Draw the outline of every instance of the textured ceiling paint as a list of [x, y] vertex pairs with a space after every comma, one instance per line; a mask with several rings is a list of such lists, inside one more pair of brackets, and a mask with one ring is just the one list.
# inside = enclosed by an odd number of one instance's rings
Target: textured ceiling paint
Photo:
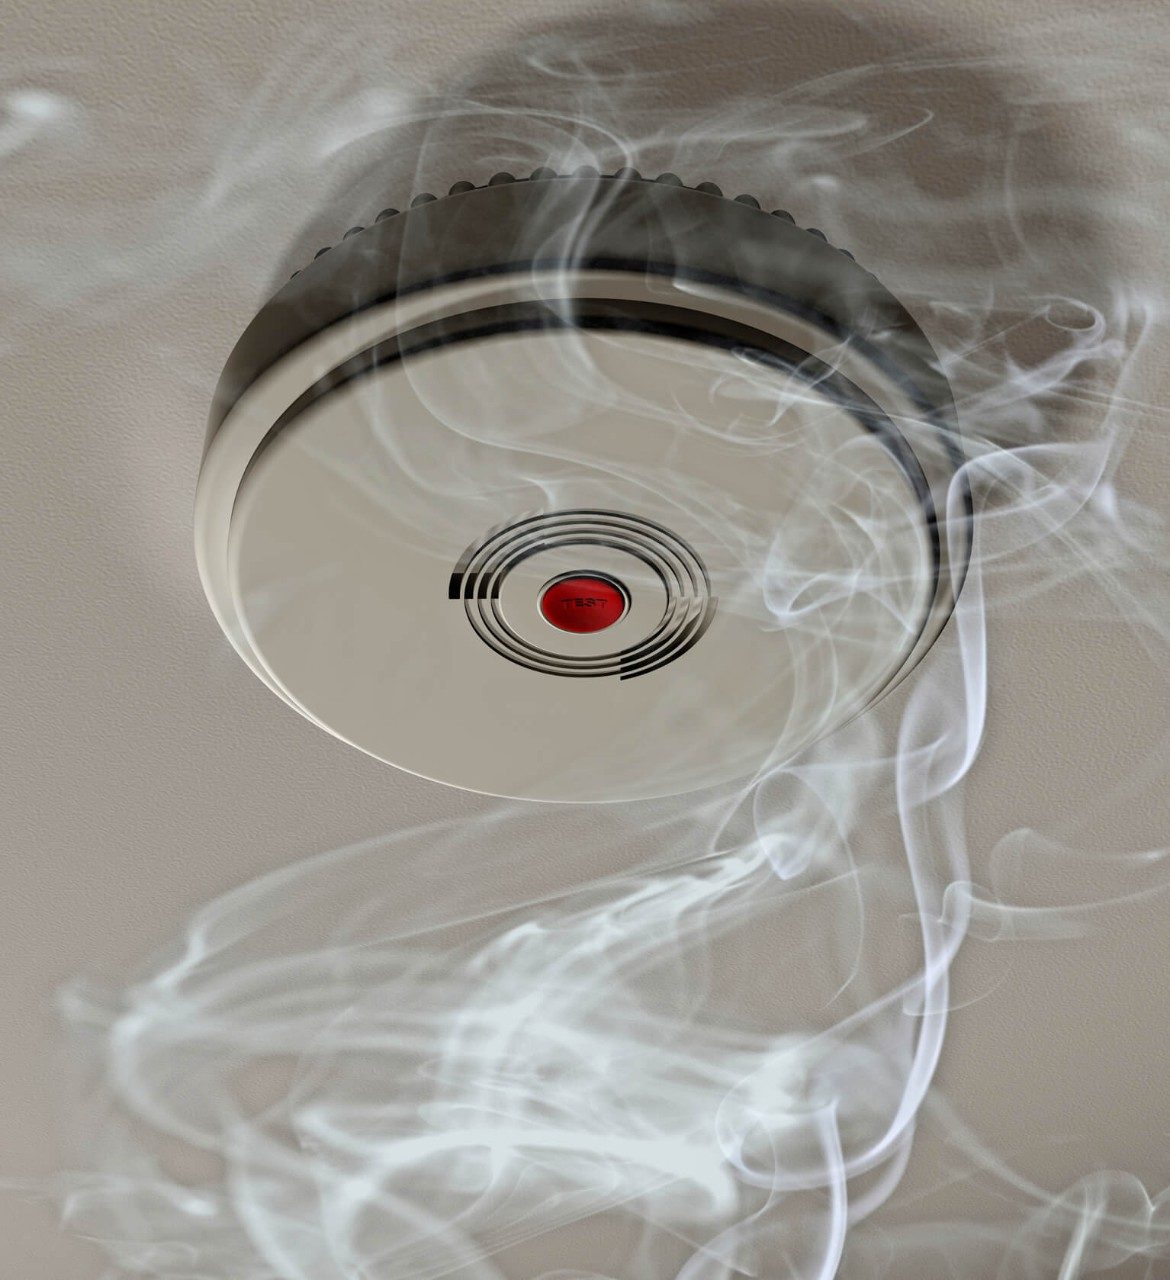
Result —
[[[212, 375], [314, 210], [301, 173], [292, 179], [266, 243], [232, 242], [230, 256], [160, 241], [155, 262], [132, 257], [136, 222], [214, 188], [217, 153], [197, 136], [254, 94], [269, 77], [304, 76], [323, 41], [389, 50], [396, 72], [425, 87], [538, 24], [605, 14], [604, 7], [504, 0], [278, 3], [0, 0], [2, 85], [35, 85], [86, 105], [80, 135], [0, 161], [0, 243], [30, 243], [30, 221], [50, 214], [45, 233], [69, 244], [64, 271], [88, 272], [86, 218], [100, 219], [104, 244], [123, 245], [136, 273], [157, 269], [161, 285], [127, 313], [118, 309], [119, 261], [79, 315], [17, 295], [3, 298], [3, 576], [4, 732], [0, 739], [5, 867], [0, 923], [5, 961], [0, 1047], [0, 1177], [37, 1177], [57, 1169], [55, 990], [79, 971], [117, 978], [173, 936], [192, 909], [253, 876], [318, 851], [440, 818], [477, 817], [487, 802], [397, 773], [332, 741], [270, 695], [228, 648], [206, 606], [194, 571], [190, 513]], [[975, 940], [957, 964], [959, 1000], [939, 1079], [962, 1118], [1038, 1183], [1056, 1189], [1092, 1167], [1128, 1168], [1156, 1188], [1170, 1183], [1170, 1118], [1164, 1049], [1170, 1024], [1170, 929], [1164, 900], [1112, 907], [1091, 938], [1022, 946], [1009, 959]], [[1131, 798], [1128, 779], [1167, 760], [1165, 685], [1138, 637], [1101, 621], [1076, 582], [992, 617], [990, 725], [966, 804], [974, 856], [1022, 824], [1114, 849], [1161, 847], [1170, 824], [1170, 788], [1146, 785]], [[16, 1191], [0, 1197], [3, 1273], [26, 1280], [97, 1280], [99, 1254], [58, 1234], [53, 1209]], [[999, 49], [1020, 21], [1069, 19], [1066, 0], [894, 5], [904, 31], [947, 32]], [[1170, 515], [1170, 448], [1158, 413], [1142, 413], [1117, 481], [1121, 489]], [[946, 1186], [946, 1144], [926, 1125], [905, 1183], [917, 1216], [1000, 1212]], [[1156, 196], [1159, 175], [1126, 158], [1095, 154], [1093, 131], [1064, 138], [1066, 164], [1107, 172], [1119, 199]], [[1159, 4], [1110, 5], [1116, 49], [1140, 45], [1146, 24], [1167, 25]], [[1128, 85], [1134, 120], [1156, 129], [1170, 83]], [[1167, 278], [1165, 237], [1151, 224], [1143, 241], [1125, 247]], [[1170, 397], [1170, 352], [1148, 352], [1151, 403]], [[555, 887], [557, 869], [517, 862], [510, 871], [527, 889]], [[1067, 882], [1031, 886], [1037, 900], [1066, 900]], [[118, 157], [114, 173], [85, 165], [87, 148]], [[852, 8], [885, 22], [892, 6], [869, 0]], [[556, 833], [560, 812], [535, 816], [534, 834]], [[173, 138], [173, 166], [157, 163]]]

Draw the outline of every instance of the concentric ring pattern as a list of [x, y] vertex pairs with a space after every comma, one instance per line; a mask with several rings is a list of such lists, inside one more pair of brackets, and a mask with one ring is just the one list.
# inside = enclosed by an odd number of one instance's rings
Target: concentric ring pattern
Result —
[[[704, 564], [690, 545], [666, 527], [639, 516], [616, 511], [583, 509], [535, 515], [493, 531], [465, 551], [450, 578], [449, 599], [462, 602], [468, 621], [484, 643], [506, 660], [541, 673], [570, 677], [614, 677], [625, 680], [657, 670], [683, 655], [699, 641], [713, 620], [717, 605]], [[665, 592], [665, 606], [655, 625], [637, 640], [611, 652], [585, 656], [536, 645], [510, 625], [501, 606], [501, 590], [508, 574], [539, 552], [576, 548], [604, 547], [631, 556], [652, 571]]]

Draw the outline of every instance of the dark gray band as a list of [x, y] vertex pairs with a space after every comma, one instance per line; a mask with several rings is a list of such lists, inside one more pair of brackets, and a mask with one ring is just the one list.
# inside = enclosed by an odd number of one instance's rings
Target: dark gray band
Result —
[[396, 298], [459, 280], [537, 270], [613, 270], [703, 282], [728, 289], [811, 321], [860, 349], [947, 433], [955, 429], [953, 401], [930, 344], [909, 313], [882, 284], [844, 253], [790, 222], [743, 203], [687, 187], [581, 174], [475, 188], [419, 205], [353, 235], [307, 266], [266, 304], [241, 337], [225, 366], [212, 403], [209, 442], [236, 401], [264, 372], [311, 337], [339, 321]]

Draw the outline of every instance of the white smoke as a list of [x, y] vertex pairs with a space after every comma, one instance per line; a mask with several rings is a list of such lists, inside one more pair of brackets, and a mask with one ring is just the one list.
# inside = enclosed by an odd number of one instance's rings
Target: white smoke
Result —
[[[866, 56], [833, 62], [802, 8], [674, 11], [545, 33], [475, 68], [446, 94], [418, 94], [384, 57], [309, 40], [246, 102], [214, 107], [187, 140], [192, 186], [177, 196], [145, 180], [134, 237], [99, 218], [85, 253], [29, 196], [20, 205], [5, 285], [47, 311], [88, 299], [128, 308], [143, 290], [170, 290], [257, 241], [271, 245], [278, 195], [334, 187], [321, 219], [340, 232], [377, 212], [369, 157], [386, 155], [400, 205], [425, 183], [543, 165], [634, 166], [744, 187], [854, 250], [922, 319], [956, 391], [979, 520], [972, 566], [948, 632], [904, 688], [873, 712], [745, 788], [606, 814], [500, 805], [480, 822], [402, 831], [314, 858], [229, 892], [197, 913], [176, 945], [119, 990], [74, 982], [60, 1000], [78, 1087], [68, 1115], [74, 1142], [59, 1187], [66, 1226], [103, 1244], [116, 1275], [192, 1280], [369, 1280], [449, 1276], [464, 1280], [892, 1276], [1086, 1276], [1127, 1261], [1170, 1267], [1170, 1201], [1129, 1174], [1091, 1170], [1069, 1190], [1037, 1187], [983, 1145], [935, 1086], [953, 1007], [952, 965], [964, 942], [1073, 940], [1107, 923], [1110, 906], [1159, 896], [1168, 887], [1163, 851], [1099, 854], [1026, 830], [1002, 838], [979, 885], [969, 859], [964, 783], [978, 760], [990, 700], [988, 618], [1081, 583], [1113, 626], [1133, 628], [1163, 662], [1170, 637], [1162, 521], [1114, 485], [1130, 433], [1158, 415], [1147, 402], [1146, 342], [1163, 317], [1161, 292], [1115, 245], [1152, 227], [1167, 197], [1165, 143], [1100, 94], [1120, 75], [1136, 79], [1167, 53], [1166, 30], [1141, 53], [1116, 47], [1103, 23], [1013, 33], [1011, 53], [917, 43], [835, 18]], [[7, 92], [0, 153], [65, 167], [104, 165], [101, 124], [84, 104], [28, 84]], [[999, 1222], [885, 1220], [924, 1122], [946, 1133], [957, 1173], [997, 1189]], [[1103, 139], [1146, 164], [1146, 201], [1123, 207], [1106, 184], [1062, 169], [1053, 129], [1089, 109]], [[1027, 900], [1020, 883], [1043, 864], [1092, 868], [1080, 900]], [[541, 842], [565, 876], [532, 892], [521, 859]]]

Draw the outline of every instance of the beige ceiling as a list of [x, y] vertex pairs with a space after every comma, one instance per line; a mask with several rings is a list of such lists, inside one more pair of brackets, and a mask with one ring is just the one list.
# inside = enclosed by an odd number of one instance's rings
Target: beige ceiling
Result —
[[[0, 906], [5, 972], [0, 1059], [0, 1177], [14, 1184], [0, 1199], [3, 1273], [26, 1280], [97, 1280], [101, 1252], [58, 1231], [55, 1207], [26, 1187], [58, 1171], [62, 1058], [54, 993], [79, 974], [117, 983], [179, 934], [193, 910], [254, 877], [319, 852], [446, 819], [474, 824], [493, 804], [400, 774], [336, 743], [270, 696], [222, 640], [199, 589], [191, 549], [191, 507], [207, 405], [219, 364], [270, 286], [318, 233], [322, 244], [359, 218], [379, 187], [393, 194], [542, 159], [503, 128], [433, 129], [418, 164], [407, 125], [374, 177], [368, 163], [385, 138], [367, 136], [358, 108], [373, 122], [457, 80], [527, 92], [511, 52], [537, 29], [572, 42], [598, 30], [635, 32], [650, 8], [481, 0], [235, 4], [220, 0], [0, 0], [0, 348], [3, 352], [3, 764], [5, 887]], [[719, 100], [718, 87], [739, 78], [757, 94], [773, 79], [886, 62], [925, 46], [962, 48], [965, 68], [922, 72], [942, 124], [964, 120], [968, 142], [987, 120], [989, 146], [949, 151], [921, 138], [900, 154], [958, 201], [1001, 172], [1002, 122], [1059, 86], [1072, 104], [1050, 114], [1023, 158], [1084, 198], [1086, 206], [1019, 211], [1058, 240], [1043, 264], [1052, 293], [1097, 287], [1110, 272], [1155, 291], [1167, 277], [1166, 99], [1170, 96], [1170, 18], [1157, 0], [1078, 9], [1062, 0], [826, 4], [775, 0], [740, 18], [730, 3], [654, 57], [685, 69], [650, 100], [660, 113]], [[1078, 936], [1000, 946], [973, 938], [956, 964], [957, 1005], [937, 1080], [948, 1109], [1025, 1177], [1053, 1193], [1098, 1168], [1132, 1171], [1154, 1194], [1170, 1183], [1170, 1089], [1165, 1062], [1170, 1020], [1170, 899], [1155, 893], [1097, 909]], [[1091, 853], [1161, 848], [1170, 825], [1164, 640], [1120, 624], [1112, 601], [1048, 564], [1061, 583], [1039, 597], [992, 583], [989, 723], [963, 806], [976, 878], [991, 878], [991, 853], [1008, 833], [1028, 827]], [[1170, 394], [1170, 347], [1155, 327], [1123, 407], [1133, 435], [1116, 477], [1120, 494], [1170, 517], [1170, 458], [1160, 406]], [[955, 238], [951, 264], [939, 244], [908, 244], [898, 209], [852, 207], [853, 248], [919, 298], [953, 265], [978, 272], [1004, 248], [995, 227]], [[889, 1221], [995, 1220], [1008, 1210], [994, 1192], [948, 1186], [947, 1125], [930, 1113]], [[579, 850], [550, 867], [546, 851], [563, 847], [570, 819], [563, 810], [533, 813], [506, 860], [467, 858], [461, 894], [500, 877], [532, 898], [589, 874]], [[725, 177], [834, 231], [832, 189], [790, 189], [730, 148], [689, 180]], [[1096, 892], [1091, 866], [1051, 858], [1019, 892], [1032, 906], [1082, 901]], [[654, 853], [643, 813], [612, 817], [616, 848]], [[1133, 609], [1165, 592], [1164, 565], [1149, 562]], [[1040, 81], [1014, 55], [1045, 54]]]

